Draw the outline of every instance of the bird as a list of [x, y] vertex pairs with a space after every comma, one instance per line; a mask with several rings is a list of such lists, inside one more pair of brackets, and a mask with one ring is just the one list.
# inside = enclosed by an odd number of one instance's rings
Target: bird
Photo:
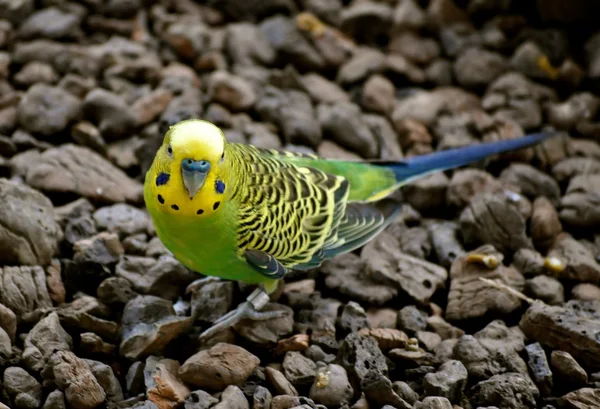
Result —
[[318, 268], [324, 261], [358, 249], [375, 237], [396, 219], [403, 206], [389, 196], [402, 186], [430, 174], [464, 166], [497, 154], [529, 147], [546, 140], [553, 132], [532, 133], [518, 138], [477, 144], [425, 154], [395, 161], [371, 160], [336, 160], [290, 150], [261, 148], [249, 144], [228, 142], [223, 131], [213, 123], [192, 117], [169, 127], [145, 176], [144, 185], [144, 201], [158, 236], [162, 243], [184, 266], [207, 277], [194, 281], [188, 289], [208, 279], [240, 281], [256, 287], [244, 302], [215, 321], [199, 338], [204, 339], [234, 325], [242, 319], [265, 320], [283, 315], [284, 311], [261, 311], [282, 279], [292, 270], [303, 271]]

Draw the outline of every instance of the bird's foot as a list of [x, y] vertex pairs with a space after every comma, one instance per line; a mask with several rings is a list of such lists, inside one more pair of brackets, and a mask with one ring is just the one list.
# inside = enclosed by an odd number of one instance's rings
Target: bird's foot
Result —
[[221, 281], [221, 279], [216, 277], [208, 276], [210, 277], [205, 277], [195, 280], [192, 282], [186, 287], [185, 294], [188, 294], [193, 293], [197, 291], [202, 287], [207, 284], [215, 282]]
[[262, 289], [258, 288], [249, 295], [245, 301], [236, 308], [218, 319], [212, 326], [204, 331], [199, 337], [200, 341], [205, 340], [217, 333], [233, 326], [243, 319], [248, 319], [260, 321], [278, 318], [284, 315], [285, 311], [271, 311], [263, 312], [259, 311], [269, 302], [269, 297]]

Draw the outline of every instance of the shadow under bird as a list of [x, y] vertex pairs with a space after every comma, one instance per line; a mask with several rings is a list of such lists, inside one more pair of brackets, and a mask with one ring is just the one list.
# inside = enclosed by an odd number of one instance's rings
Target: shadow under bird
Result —
[[[263, 149], [248, 145], [227, 142], [223, 133], [217, 126], [203, 120], [191, 119], [170, 126], [146, 176], [144, 188], [145, 203], [155, 226], [158, 237], [180, 262], [190, 269], [211, 277], [240, 281], [259, 285], [246, 301], [218, 320], [199, 337], [206, 338], [244, 318], [267, 319], [279, 316], [281, 311], [261, 312], [281, 278], [290, 270], [308, 270], [319, 266], [323, 261], [361, 247], [388, 226], [400, 212], [401, 204], [386, 198], [402, 185], [429, 174], [466, 165], [497, 154], [532, 146], [555, 134], [551, 132], [526, 135], [520, 138], [473, 145], [419, 156], [396, 162], [335, 160], [286, 151]], [[191, 284], [192, 289], [200, 280]]]

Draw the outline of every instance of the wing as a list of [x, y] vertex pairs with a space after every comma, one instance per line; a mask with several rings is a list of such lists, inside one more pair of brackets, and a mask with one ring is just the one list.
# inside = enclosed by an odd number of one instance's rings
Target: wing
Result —
[[279, 263], [284, 269], [306, 269], [318, 266], [323, 260], [359, 247], [388, 225], [391, 214], [372, 204], [354, 203], [348, 204], [349, 183], [346, 178], [324, 172], [312, 167], [299, 166], [292, 162], [281, 160], [277, 155], [265, 155], [258, 149], [248, 146], [238, 147], [242, 182], [236, 197], [238, 204], [238, 250], [256, 270], [271, 278], [282, 273]]
[[233, 199], [238, 203], [238, 226], [237, 230], [238, 250], [242, 256], [248, 250], [260, 251], [275, 259], [286, 268], [310, 261], [314, 253], [322, 248], [331, 231], [337, 227], [344, 213], [349, 184], [343, 177], [328, 174], [317, 169], [299, 166], [268, 155], [264, 155], [257, 149], [250, 146], [236, 146], [235, 150], [238, 161], [239, 188]]

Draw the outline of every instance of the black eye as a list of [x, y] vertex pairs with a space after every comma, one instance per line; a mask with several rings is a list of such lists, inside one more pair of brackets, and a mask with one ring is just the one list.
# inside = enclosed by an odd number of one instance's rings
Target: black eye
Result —
[[221, 160], [225, 159], [224, 158], [224, 151], [221, 156]]
[[169, 145], [167, 148], [167, 152], [169, 156], [171, 156], [173, 152], [172, 149], [173, 148]]

